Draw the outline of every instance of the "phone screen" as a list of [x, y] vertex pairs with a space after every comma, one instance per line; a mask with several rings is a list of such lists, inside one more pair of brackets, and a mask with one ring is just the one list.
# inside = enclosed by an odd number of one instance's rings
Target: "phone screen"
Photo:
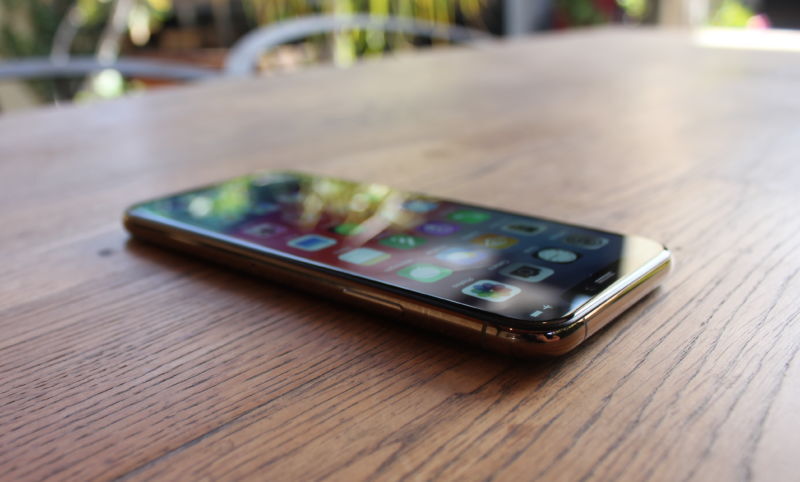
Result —
[[216, 185], [140, 204], [132, 208], [132, 213], [219, 238], [275, 256], [367, 282], [452, 307], [522, 321], [547, 321], [562, 318], [630, 270], [633, 265], [625, 261], [627, 236], [396, 190], [380, 184], [368, 184], [292, 172], [270, 172], [237, 178]]

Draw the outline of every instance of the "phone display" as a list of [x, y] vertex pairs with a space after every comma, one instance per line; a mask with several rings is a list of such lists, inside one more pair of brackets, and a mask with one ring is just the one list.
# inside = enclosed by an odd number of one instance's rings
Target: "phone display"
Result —
[[135, 205], [128, 214], [252, 249], [269, 256], [386, 289], [478, 317], [501, 319], [509, 326], [526, 326], [563, 320], [604, 289], [642, 266], [642, 245], [654, 253], [664, 251], [660, 244], [643, 239], [392, 189], [384, 185], [360, 183], [294, 172], [267, 172], [233, 179], [219, 184]]

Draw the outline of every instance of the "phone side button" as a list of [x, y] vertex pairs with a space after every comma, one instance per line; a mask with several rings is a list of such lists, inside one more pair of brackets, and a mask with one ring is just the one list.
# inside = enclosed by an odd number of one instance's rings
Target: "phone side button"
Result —
[[403, 307], [399, 304], [358, 291], [347, 288], [342, 289], [343, 295], [366, 302], [371, 307], [377, 310], [390, 313], [396, 316], [401, 316], [404, 312]]

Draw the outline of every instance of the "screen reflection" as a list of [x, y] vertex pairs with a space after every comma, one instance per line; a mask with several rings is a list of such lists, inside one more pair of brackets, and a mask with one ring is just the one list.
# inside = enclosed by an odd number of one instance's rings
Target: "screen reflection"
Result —
[[291, 172], [270, 172], [234, 179], [221, 184], [138, 205], [135, 209], [171, 222], [224, 236], [229, 241], [262, 250], [265, 254], [306, 262], [325, 270], [336, 271], [412, 295], [519, 320], [545, 321], [563, 317], [619, 278], [625, 242], [624, 236], [392, 189], [383, 185], [361, 183]]

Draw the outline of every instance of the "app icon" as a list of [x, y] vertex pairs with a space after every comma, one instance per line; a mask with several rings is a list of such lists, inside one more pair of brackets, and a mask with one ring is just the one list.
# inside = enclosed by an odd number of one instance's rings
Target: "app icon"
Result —
[[428, 221], [417, 228], [417, 230], [425, 234], [436, 236], [446, 236], [455, 233], [459, 228], [454, 224], [442, 221]]
[[397, 272], [398, 275], [417, 281], [426, 283], [430, 283], [438, 281], [451, 275], [453, 271], [449, 269], [431, 264], [421, 263], [408, 266], [402, 269]]
[[289, 246], [307, 251], [318, 251], [336, 244], [335, 240], [324, 236], [313, 234], [305, 235], [293, 239], [287, 243]]
[[336, 233], [345, 236], [351, 236], [359, 234], [364, 230], [363, 226], [359, 224], [355, 223], [344, 223], [334, 227], [333, 230]]
[[186, 209], [191, 216], [197, 218], [204, 217], [212, 214], [214, 206], [214, 202], [212, 198], [208, 196], [200, 195], [194, 196], [193, 194], [188, 196], [183, 196], [182, 201], [186, 203]]
[[572, 262], [578, 259], [579, 255], [575, 252], [564, 249], [554, 248], [547, 248], [540, 250], [536, 253], [536, 257], [545, 261], [564, 264]]
[[274, 203], [270, 202], [258, 202], [251, 207], [251, 213], [258, 215], [262, 215], [267, 214], [278, 211], [280, 209], [278, 205]]
[[379, 241], [380, 244], [398, 249], [412, 249], [421, 246], [426, 242], [425, 238], [408, 234], [394, 234]]
[[369, 248], [359, 248], [349, 251], [339, 256], [340, 260], [350, 263], [362, 265], [372, 265], [380, 262], [389, 259], [390, 255], [381, 251]]
[[403, 203], [403, 208], [410, 211], [420, 213], [425, 213], [434, 210], [438, 207], [438, 203], [431, 201], [417, 199], [415, 200], [410, 200]]
[[471, 210], [461, 209], [463, 210], [458, 210], [451, 213], [446, 217], [451, 220], [463, 224], [475, 224], [483, 222], [491, 218], [490, 214], [482, 211]]
[[582, 234], [574, 233], [573, 234], [569, 234], [562, 239], [563, 242], [570, 245], [587, 249], [598, 249], [604, 246], [609, 242], [607, 238], [586, 234]]
[[247, 235], [260, 238], [264, 238], [269, 237], [286, 232], [288, 230], [283, 226], [271, 223], [263, 222], [249, 225], [243, 228], [242, 232]]
[[513, 263], [500, 271], [501, 274], [524, 281], [532, 283], [540, 282], [554, 274], [553, 270], [549, 268], [522, 263]]
[[462, 289], [462, 293], [471, 296], [493, 302], [503, 302], [518, 294], [521, 290], [517, 287], [510, 285], [490, 280], [479, 280]]
[[469, 266], [479, 264], [490, 258], [490, 251], [475, 248], [456, 247], [443, 250], [436, 255], [437, 258], [453, 265], [462, 266]]
[[512, 246], [516, 244], [518, 240], [515, 238], [509, 236], [490, 234], [486, 234], [475, 237], [471, 241], [472, 243], [486, 248], [497, 249], [504, 249]]
[[524, 236], [533, 236], [545, 230], [546, 229], [544, 225], [538, 223], [526, 221], [520, 221], [503, 225], [502, 230]]

